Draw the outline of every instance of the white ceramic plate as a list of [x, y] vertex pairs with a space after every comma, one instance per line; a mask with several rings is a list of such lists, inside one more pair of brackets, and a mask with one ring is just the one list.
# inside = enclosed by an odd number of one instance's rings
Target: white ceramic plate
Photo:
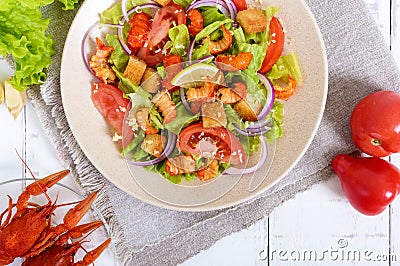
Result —
[[[295, 51], [299, 59], [303, 74], [303, 84], [289, 101], [285, 102], [284, 136], [277, 141], [276, 153], [273, 164], [268, 175], [258, 189], [252, 192], [248, 191], [249, 180], [243, 178], [224, 196], [214, 201], [198, 206], [180, 206], [172, 205], [156, 199], [145, 192], [130, 175], [128, 168], [116, 146], [111, 140], [112, 135], [105, 121], [94, 107], [90, 98], [91, 84], [94, 79], [86, 69], [81, 57], [81, 41], [88, 28], [99, 20], [99, 14], [113, 4], [117, 0], [86, 0], [80, 9], [70, 29], [64, 49], [61, 67], [61, 90], [64, 109], [71, 129], [78, 143], [88, 158], [99, 171], [117, 187], [137, 198], [151, 204], [166, 208], [190, 211], [201, 211], [224, 208], [246, 201], [258, 195], [272, 186], [287, 174], [301, 158], [314, 137], [322, 117], [326, 100], [328, 83], [326, 54], [322, 38], [314, 18], [307, 5], [303, 1], [279, 0], [266, 1], [266, 4], [281, 7], [278, 16], [283, 19], [287, 37], [291, 41], [284, 46], [289, 51]], [[172, 196], [175, 191], [164, 191]], [[192, 197], [201, 197], [200, 193]]]

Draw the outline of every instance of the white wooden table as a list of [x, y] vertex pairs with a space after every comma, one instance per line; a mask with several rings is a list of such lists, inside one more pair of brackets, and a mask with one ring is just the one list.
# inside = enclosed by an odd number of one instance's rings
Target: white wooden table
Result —
[[[315, 186], [275, 209], [271, 215], [247, 229], [222, 239], [210, 248], [188, 260], [183, 265], [306, 265], [400, 265], [400, 200], [395, 201], [388, 209], [378, 216], [370, 217], [361, 215], [352, 209], [343, 195], [338, 180], [336, 178]], [[15, 122], [7, 111], [4, 105], [0, 106], [0, 181], [25, 175], [22, 165], [15, 153], [15, 149], [19, 150], [35, 174], [42, 177], [59, 170], [63, 168], [50, 141], [41, 127], [35, 112], [29, 102], [22, 113]], [[400, 0], [365, 0], [378, 23], [385, 38], [399, 66], [400, 64]], [[0, 80], [3, 81], [7, 75], [7, 66], [0, 60]], [[400, 166], [400, 156], [394, 155], [388, 159]], [[72, 187], [77, 186], [68, 178], [63, 182]]]

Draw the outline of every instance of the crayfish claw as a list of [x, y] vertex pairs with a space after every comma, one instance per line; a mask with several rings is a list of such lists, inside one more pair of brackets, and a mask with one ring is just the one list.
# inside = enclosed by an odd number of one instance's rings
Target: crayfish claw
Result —
[[96, 221], [77, 226], [68, 231], [64, 234], [60, 236], [58, 240], [56, 241], [56, 245], [61, 245], [65, 243], [70, 239], [76, 239], [82, 237], [83, 235], [93, 231], [102, 226], [104, 224], [100, 221]]
[[82, 261], [76, 263], [77, 266], [89, 265], [93, 263], [101, 254], [107, 247], [110, 243], [111, 242], [111, 238], [109, 238], [106, 240], [99, 246], [95, 249], [87, 253], [84, 257]]
[[93, 192], [73, 208], [68, 211], [63, 220], [65, 225], [67, 229], [71, 229], [76, 226], [76, 225], [90, 208], [95, 199], [96, 199], [98, 192]]
[[70, 173], [70, 170], [63, 170], [56, 173], [50, 175], [31, 184], [26, 187], [26, 191], [31, 195], [37, 196], [47, 191], [47, 189], [51, 187], [65, 177]]

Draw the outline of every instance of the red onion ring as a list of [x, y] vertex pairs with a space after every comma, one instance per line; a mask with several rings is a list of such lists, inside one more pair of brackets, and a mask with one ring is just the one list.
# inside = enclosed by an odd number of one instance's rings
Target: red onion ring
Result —
[[226, 3], [224, 1], [220, 0], [213, 1], [209, 0], [199, 0], [201, 1], [196, 1], [187, 7], [186, 12], [187, 12], [192, 9], [201, 7], [206, 6], [216, 7], [218, 9], [225, 15], [228, 17], [232, 18], [233, 14], [230, 13], [230, 10]]
[[236, 16], [237, 16], [238, 10], [235, 4], [232, 0], [224, 0], [226, 3], [229, 10], [231, 14], [231, 18], [235, 20]]
[[81, 45], [81, 52], [82, 58], [86, 67], [89, 71], [91, 73], [95, 76], [96, 76], [94, 71], [91, 69], [87, 52], [88, 39], [89, 37], [92, 33], [99, 25], [99, 23], [97, 22], [91, 26], [84, 35]]
[[[158, 5], [153, 3], [148, 3], [146, 4], [139, 5], [135, 7], [134, 7], [128, 11], [127, 12], [126, 17], [122, 18], [121, 23], [123, 25], [129, 21], [129, 16], [133, 13], [138, 12], [145, 8], [159, 9], [161, 6]], [[127, 55], [131, 55], [132, 52], [131, 51], [125, 41], [123, 34], [123, 27], [119, 27], [117, 33], [120, 44], [124, 51]]]
[[259, 127], [260, 128], [255, 128], [251, 129], [247, 128], [243, 130], [241, 130], [237, 124], [233, 124], [235, 128], [235, 129], [239, 134], [250, 137], [257, 136], [259, 136], [267, 133], [271, 128], [267, 126]]
[[137, 161], [125, 160], [127, 163], [136, 166], [147, 166], [156, 164], [160, 162], [170, 155], [174, 149], [176, 145], [177, 137], [176, 135], [169, 131], [168, 132], [168, 138], [167, 143], [165, 147], [163, 152], [161, 153], [160, 157], [147, 161], [141, 162], [143, 161]]
[[214, 59], [214, 56], [212, 55], [207, 55], [209, 56], [205, 56], [197, 60], [196, 59], [196, 63], [201, 63], [206, 61], [210, 59]]
[[268, 115], [272, 108], [274, 104], [275, 96], [275, 94], [273, 86], [270, 80], [264, 75], [260, 73], [257, 73], [257, 77], [258, 76], [260, 80], [266, 88], [267, 92], [267, 97], [266, 102], [263, 108], [259, 114], [258, 116], [258, 120], [262, 120], [266, 115]]
[[192, 59], [192, 54], [195, 43], [195, 39], [192, 39], [190, 42], [187, 53], [187, 60], [189, 61], [189, 65], [192, 63], [190, 63]]
[[182, 103], [187, 111], [192, 114], [193, 114], [193, 113], [189, 104], [187, 101], [185, 94], [184, 88], [182, 87], [180, 87], [180, 96]]
[[129, 18], [128, 13], [126, 8], [127, 2], [127, 0], [122, 0], [121, 3], [122, 13], [125, 20], [125, 21], [129, 21]]
[[238, 175], [249, 174], [259, 170], [266, 161], [268, 157], [268, 147], [265, 138], [261, 136], [260, 139], [262, 146], [263, 150], [263, 154], [262, 154], [260, 159], [256, 165], [252, 167], [248, 168], [241, 169], [239, 168], [230, 167], [223, 172], [224, 175]]
[[266, 119], [264, 120], [260, 120], [255, 122], [247, 127], [246, 129], [255, 129], [268, 125], [270, 123], [270, 119]]

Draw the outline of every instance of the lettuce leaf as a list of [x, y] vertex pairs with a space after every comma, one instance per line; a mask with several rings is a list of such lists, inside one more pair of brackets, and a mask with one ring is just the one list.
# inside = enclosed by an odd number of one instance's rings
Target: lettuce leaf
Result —
[[[118, 24], [119, 22], [122, 18], [122, 7], [121, 0], [114, 5], [102, 12], [100, 19], [100, 22], [105, 23], [109, 23]], [[126, 5], [127, 9], [128, 10], [135, 6], [144, 4], [148, 2], [147, 0], [128, 0]]]
[[277, 63], [272, 67], [271, 71], [267, 73], [268, 78], [273, 82], [278, 79], [282, 79], [286, 81], [289, 74], [293, 79], [295, 79], [297, 84], [301, 86], [302, 80], [302, 75], [299, 63], [296, 56], [294, 52], [291, 52], [290, 54], [282, 56], [278, 59]]
[[47, 76], [45, 71], [51, 63], [51, 57], [54, 53], [53, 45], [53, 41], [51, 37], [46, 35], [45, 32], [49, 24], [49, 19], [43, 20], [41, 11], [37, 6], [31, 9], [24, 6], [25, 1], [14, 1], [9, 3], [7, 11], [0, 11], [0, 26], [1, 30], [0, 39], [0, 55], [4, 56], [11, 54], [14, 61], [16, 70], [13, 78], [10, 83], [19, 91], [26, 90], [30, 84], [40, 84], [44, 82]]
[[238, 135], [238, 134], [235, 129], [234, 124], [239, 125], [237, 126], [241, 129], [245, 129], [245, 125], [243, 121], [236, 111], [233, 109], [231, 105], [226, 104], [225, 106], [224, 104], [224, 110], [226, 115], [227, 121], [227, 129], [229, 130], [236, 135]]
[[283, 124], [283, 105], [280, 101], [276, 100], [275, 101], [273, 107], [270, 112], [267, 116], [267, 118], [270, 118], [272, 122], [271, 129], [270, 131], [263, 135], [269, 143], [273, 141], [275, 139], [282, 137], [284, 133], [282, 128]]
[[140, 130], [135, 138], [123, 149], [122, 154], [125, 155], [129, 153], [139, 149], [141, 150], [140, 146], [143, 141], [144, 141], [145, 135], [143, 131], [141, 130]]
[[201, 58], [206, 56], [211, 55], [209, 49], [209, 42], [206, 42], [206, 43], [200, 46], [192, 52], [192, 61], [197, 60]]
[[169, 123], [164, 125], [165, 128], [175, 134], [178, 135], [182, 129], [183, 128], [187, 125], [195, 121], [199, 120], [199, 114], [194, 115], [187, 112], [185, 108], [182, 103], [181, 103], [177, 105], [176, 110], [178, 115], [177, 116], [173, 121]]
[[111, 55], [109, 59], [109, 62], [115, 66], [117, 70], [121, 72], [124, 71], [129, 60], [129, 56], [126, 54], [121, 46], [117, 35], [113, 35], [107, 34], [106, 36], [107, 44], [115, 48]]
[[223, 25], [233, 22], [233, 20], [228, 18], [227, 19], [220, 21], [216, 21], [210, 24], [201, 30], [195, 37], [195, 41], [197, 42], [204, 38], [208, 36], [213, 32], [218, 29]]
[[[47, 77], [46, 70], [52, 62], [51, 57], [55, 52], [53, 46], [53, 42], [52, 37], [46, 34], [49, 23], [49, 19], [43, 19], [40, 8], [47, 5], [52, 4], [55, 0], [22, 0], [18, 1], [12, 0], [2, 0], [0, 3], [0, 27], [1, 31], [0, 38], [0, 55], [3, 56], [11, 55], [15, 64], [15, 74], [10, 82], [13, 87], [20, 91], [26, 90], [30, 85], [43, 83]], [[73, 9], [76, 1], [72, 0], [59, 0], [65, 5], [62, 9], [66, 10]]]
[[187, 7], [195, 0], [173, 0], [173, 2], [177, 4], [182, 6], [185, 10], [186, 8]]
[[80, 1], [78, 0], [57, 0], [60, 2], [63, 4], [64, 4], [63, 10], [72, 10], [76, 7], [74, 6]]
[[170, 29], [168, 33], [172, 44], [172, 48], [170, 52], [171, 54], [175, 54], [180, 56], [183, 57], [187, 55], [187, 51], [190, 43], [190, 38], [187, 26], [183, 24], [180, 24]]
[[200, 10], [200, 12], [203, 18], [204, 23], [204, 27], [205, 27], [211, 24], [216, 21], [222, 21], [227, 19], [229, 18], [225, 15], [219, 12], [219, 10], [215, 7], [201, 7]]
[[252, 53], [253, 57], [247, 69], [248, 70], [253, 72], [257, 72], [261, 67], [266, 53], [266, 45], [262, 44], [239, 43], [238, 46], [238, 52], [248, 52]]
[[146, 98], [151, 98], [151, 94], [145, 90], [140, 86], [132, 83], [128, 78], [124, 77], [122, 72], [118, 71], [118, 70], [114, 65], [112, 68], [116, 74], [120, 82], [119, 81], [118, 87], [123, 93], [127, 94], [136, 93]]

